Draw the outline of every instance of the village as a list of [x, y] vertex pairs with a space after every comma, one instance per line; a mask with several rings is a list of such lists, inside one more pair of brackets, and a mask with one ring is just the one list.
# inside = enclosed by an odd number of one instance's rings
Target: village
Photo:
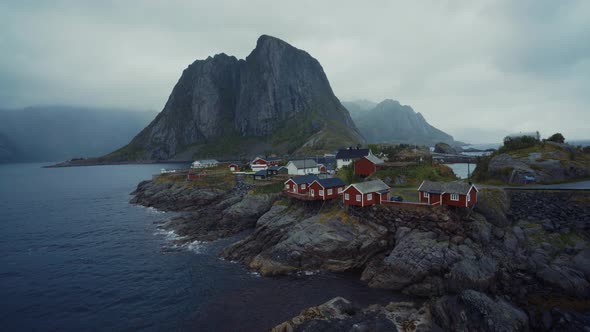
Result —
[[[395, 206], [400, 205], [408, 205], [428, 207], [443, 206], [452, 206], [458, 208], [472, 209], [477, 202], [478, 188], [470, 182], [453, 179], [445, 181], [432, 181], [429, 175], [416, 179], [416, 185], [405, 183], [403, 174], [426, 163], [436, 163], [432, 159], [426, 162], [424, 156], [414, 156], [417, 160], [409, 162], [407, 156], [400, 160], [388, 161], [387, 157], [375, 155], [370, 148], [349, 147], [325, 156], [286, 160], [276, 157], [257, 157], [248, 162], [221, 162], [211, 159], [194, 161], [189, 170], [161, 170], [162, 174], [178, 172], [177, 176], [186, 176], [186, 181], [193, 181], [216, 174], [230, 172], [238, 180], [258, 186], [267, 186], [281, 192], [290, 199], [308, 202], [313, 201], [324, 202], [334, 200], [341, 200], [345, 207], [356, 207], [361, 208], [377, 205]], [[386, 174], [400, 174], [393, 180]]]

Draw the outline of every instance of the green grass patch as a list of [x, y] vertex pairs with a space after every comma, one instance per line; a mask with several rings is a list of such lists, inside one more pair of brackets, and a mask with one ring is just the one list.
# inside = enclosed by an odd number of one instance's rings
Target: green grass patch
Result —
[[284, 188], [284, 183], [282, 182], [276, 182], [269, 184], [256, 186], [252, 189], [253, 194], [265, 194], [280, 193]]

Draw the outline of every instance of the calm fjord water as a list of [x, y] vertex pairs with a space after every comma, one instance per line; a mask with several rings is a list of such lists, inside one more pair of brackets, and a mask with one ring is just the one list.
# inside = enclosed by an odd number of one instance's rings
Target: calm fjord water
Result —
[[136, 165], [43, 169], [41, 164], [0, 164], [0, 328], [5, 331], [155, 330], [250, 331], [265, 330], [297, 314], [305, 307], [319, 304], [335, 296], [343, 296], [363, 304], [384, 303], [397, 297], [386, 291], [367, 289], [355, 276], [326, 274], [277, 278], [263, 278], [251, 273], [241, 265], [220, 260], [216, 253], [231, 240], [219, 241], [194, 247], [171, 251], [169, 239], [158, 231], [154, 223], [172, 215], [128, 204], [129, 194], [141, 180], [148, 179], [163, 165]]

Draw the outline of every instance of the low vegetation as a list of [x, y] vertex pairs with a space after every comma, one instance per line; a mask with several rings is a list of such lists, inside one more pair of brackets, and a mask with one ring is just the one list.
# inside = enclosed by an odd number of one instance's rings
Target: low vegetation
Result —
[[432, 164], [425, 162], [418, 165], [404, 167], [381, 169], [371, 176], [373, 178], [387, 179], [388, 178], [393, 181], [399, 178], [400, 186], [415, 187], [419, 185], [423, 180], [436, 181], [442, 181], [444, 182], [458, 180], [451, 168], [443, 164]]

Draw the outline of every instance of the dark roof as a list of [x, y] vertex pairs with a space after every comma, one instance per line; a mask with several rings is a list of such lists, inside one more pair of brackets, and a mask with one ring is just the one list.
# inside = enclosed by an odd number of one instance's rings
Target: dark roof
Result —
[[346, 183], [339, 178], [335, 177], [333, 178], [329, 178], [316, 180], [315, 182], [317, 182], [324, 188], [331, 188], [343, 186], [346, 186]]
[[297, 184], [308, 184], [314, 181], [320, 179], [315, 175], [302, 175], [304, 176], [300, 176], [289, 178], [292, 180]]
[[473, 185], [465, 182], [460, 181], [446, 182], [440, 182], [424, 181], [418, 189], [420, 191], [438, 194], [445, 193], [459, 194], [463, 195], [467, 195]]
[[349, 159], [360, 158], [368, 155], [370, 151], [370, 149], [360, 149], [352, 148], [354, 149], [349, 149], [339, 150], [337, 154], [336, 155], [336, 159]]
[[381, 180], [380, 179], [376, 179], [376, 180], [352, 184], [350, 185], [356, 188], [357, 190], [363, 194], [368, 193], [374, 192], [378, 192], [380, 193], [389, 191], [390, 187]]
[[256, 172], [253, 174], [256, 176], [267, 176], [267, 170], [260, 170]]
[[283, 159], [279, 157], [272, 157], [270, 158], [263, 158], [264, 160], [269, 161], [279, 161]]
[[268, 170], [278, 170], [282, 167], [284, 166], [271, 166], [266, 169]]

